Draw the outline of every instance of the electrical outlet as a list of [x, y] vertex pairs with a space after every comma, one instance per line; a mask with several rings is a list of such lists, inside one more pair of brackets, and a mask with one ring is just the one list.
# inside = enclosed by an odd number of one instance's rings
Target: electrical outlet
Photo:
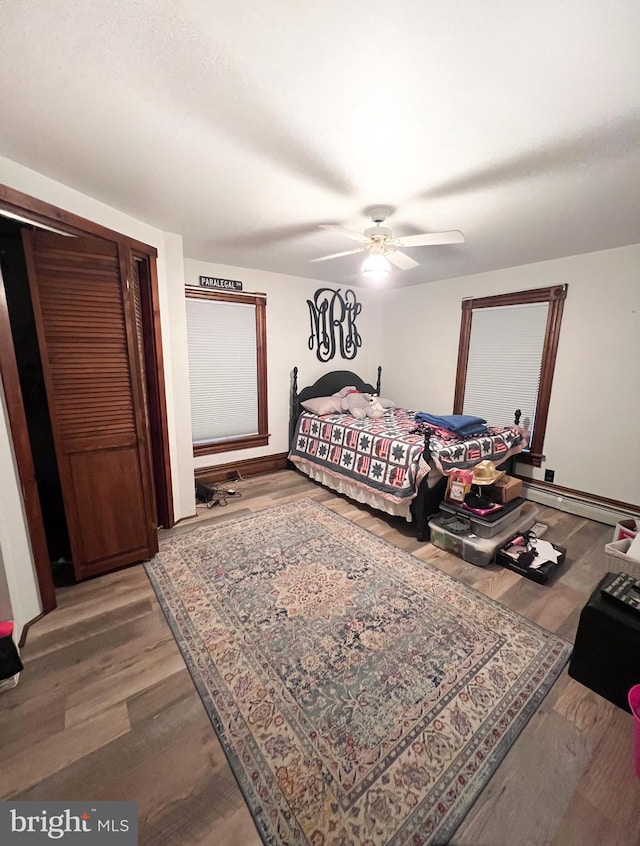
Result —
[[555, 472], [554, 470], [546, 469], [545, 472], [544, 477], [544, 481], [547, 482], [552, 483], [554, 482]]

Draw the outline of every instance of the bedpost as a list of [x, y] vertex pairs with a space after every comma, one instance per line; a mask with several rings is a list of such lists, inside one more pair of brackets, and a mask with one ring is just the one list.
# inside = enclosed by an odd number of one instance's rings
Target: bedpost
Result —
[[[437, 512], [441, 501], [443, 499], [447, 484], [447, 476], [443, 476], [433, 488], [429, 488], [426, 476], [420, 483], [417, 494], [411, 502], [411, 513], [415, 523], [417, 540], [422, 543], [430, 539], [429, 517]], [[424, 449], [421, 461], [425, 462], [428, 467], [431, 461], [430, 444], [430, 438], [434, 430], [429, 426], [424, 427]]]
[[380, 396], [381, 380], [381, 373], [382, 367], [378, 366], [377, 372], [376, 393], [377, 396]]
[[289, 435], [289, 445], [291, 445], [294, 435], [297, 418], [299, 413], [298, 396], [298, 383], [297, 379], [298, 375], [298, 367], [294, 365], [292, 379], [291, 403], [290, 412]]
[[[515, 469], [517, 460], [516, 455], [511, 455], [509, 459], [508, 458], [507, 471], [508, 475], [513, 476], [515, 472]], [[514, 413], [514, 425], [518, 428], [522, 413], [521, 409], [516, 409]]]
[[424, 430], [424, 443], [423, 458], [427, 466], [431, 460], [430, 447], [430, 439], [433, 433], [433, 429], [427, 425]]

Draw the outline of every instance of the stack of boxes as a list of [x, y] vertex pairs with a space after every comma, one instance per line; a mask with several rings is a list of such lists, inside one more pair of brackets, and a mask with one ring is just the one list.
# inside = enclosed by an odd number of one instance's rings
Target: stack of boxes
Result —
[[522, 482], [512, 477], [504, 476], [495, 483], [482, 489], [483, 496], [502, 505], [500, 509], [482, 516], [470, 511], [465, 505], [444, 499], [440, 506], [440, 512], [429, 520], [430, 538], [434, 545], [458, 555], [468, 562], [480, 566], [486, 566], [494, 560], [498, 551], [516, 535], [532, 528], [536, 521], [538, 510], [534, 504], [526, 501], [522, 496]]

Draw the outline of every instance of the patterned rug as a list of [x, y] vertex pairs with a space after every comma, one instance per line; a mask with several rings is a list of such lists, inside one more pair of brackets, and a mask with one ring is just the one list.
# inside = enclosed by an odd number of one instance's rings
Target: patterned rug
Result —
[[568, 643], [313, 501], [305, 499], [226, 522], [195, 529], [162, 542], [159, 554], [145, 566], [265, 844], [281, 846], [420, 846], [446, 843], [561, 671], [571, 651]]

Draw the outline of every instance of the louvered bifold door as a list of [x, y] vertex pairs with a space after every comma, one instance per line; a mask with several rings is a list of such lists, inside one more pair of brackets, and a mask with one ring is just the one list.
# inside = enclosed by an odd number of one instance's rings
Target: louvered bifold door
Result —
[[75, 572], [80, 579], [148, 558], [158, 550], [148, 448], [148, 428], [144, 408], [137, 339], [133, 317], [133, 307], [124, 277], [128, 261], [121, 260], [119, 244], [107, 241], [68, 237], [24, 230], [23, 237], [29, 277]]

